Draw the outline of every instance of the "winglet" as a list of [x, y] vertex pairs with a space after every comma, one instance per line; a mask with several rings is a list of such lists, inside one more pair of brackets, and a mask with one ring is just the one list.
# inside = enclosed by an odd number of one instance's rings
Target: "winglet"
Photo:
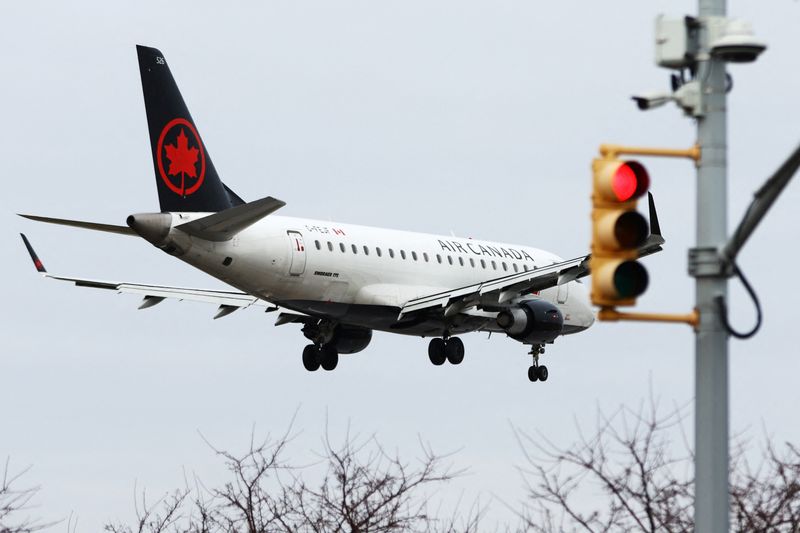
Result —
[[662, 235], [654, 201], [653, 195], [648, 192], [649, 216], [650, 234], [644, 244], [639, 247], [639, 257], [643, 257], [663, 250], [662, 245], [666, 242]]
[[649, 213], [650, 229], [651, 234], [654, 235], [662, 236], [657, 214], [652, 193], [648, 192]]
[[27, 238], [24, 234], [20, 233], [23, 241], [38, 272], [43, 273], [47, 272], [42, 262], [37, 255], [35, 251]]

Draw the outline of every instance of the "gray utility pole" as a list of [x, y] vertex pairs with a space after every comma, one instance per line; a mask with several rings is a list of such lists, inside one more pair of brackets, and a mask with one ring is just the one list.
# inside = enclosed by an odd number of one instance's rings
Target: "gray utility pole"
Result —
[[725, 0], [699, 0], [700, 47], [697, 59], [697, 76], [702, 104], [702, 116], [698, 117], [698, 141], [701, 151], [701, 158], [697, 166], [697, 223], [696, 248], [690, 251], [689, 268], [696, 281], [696, 307], [700, 313], [700, 323], [696, 330], [695, 382], [695, 532], [727, 532], [729, 524], [729, 497], [728, 476], [729, 454], [729, 400], [728, 335], [721, 320], [720, 311], [714, 300], [718, 295], [727, 298], [728, 283], [725, 268], [718, 253], [727, 241], [727, 153], [726, 62], [710, 53], [709, 17], [723, 17], [726, 13]]

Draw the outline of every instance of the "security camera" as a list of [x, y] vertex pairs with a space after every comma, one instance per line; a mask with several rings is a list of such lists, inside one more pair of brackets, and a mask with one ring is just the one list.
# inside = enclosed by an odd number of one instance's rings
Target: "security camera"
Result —
[[767, 47], [766, 43], [755, 38], [751, 26], [742, 20], [734, 19], [727, 21], [720, 37], [712, 40], [710, 48], [712, 55], [728, 62], [739, 63], [753, 62]]
[[637, 106], [640, 110], [647, 110], [662, 106], [673, 99], [673, 95], [669, 93], [648, 93], [641, 95], [635, 95], [630, 98], [636, 102]]

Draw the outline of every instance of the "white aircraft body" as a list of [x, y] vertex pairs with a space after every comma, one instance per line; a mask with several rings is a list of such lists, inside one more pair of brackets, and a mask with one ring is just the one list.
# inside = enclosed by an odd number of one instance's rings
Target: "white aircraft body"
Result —
[[[527, 372], [530, 381], [547, 380], [549, 370], [538, 362], [545, 346], [560, 336], [580, 332], [592, 326], [594, 317], [581, 277], [588, 275], [588, 255], [565, 260], [549, 252], [526, 246], [273, 215], [285, 202], [269, 197], [247, 203], [237, 196], [219, 178], [164, 59], [157, 49], [137, 46], [161, 212], [130, 215], [125, 226], [25, 215], [21, 216], [45, 222], [142, 237], [160, 249], [236, 288], [236, 292], [101, 281], [48, 274], [24, 234], [24, 241], [38, 270], [51, 278], [143, 296], [142, 308], [152, 307], [169, 297], [218, 304], [217, 319], [241, 308], [257, 306], [277, 313], [276, 325], [299, 323], [310, 344], [303, 349], [302, 361], [307, 370], [334, 370], [341, 355], [366, 349], [374, 330], [431, 338], [427, 354], [434, 365], [462, 363], [465, 345], [457, 335], [475, 331], [503, 333], [530, 347], [533, 363]], [[639, 255], [657, 252], [663, 243], [651, 197], [651, 235]]]

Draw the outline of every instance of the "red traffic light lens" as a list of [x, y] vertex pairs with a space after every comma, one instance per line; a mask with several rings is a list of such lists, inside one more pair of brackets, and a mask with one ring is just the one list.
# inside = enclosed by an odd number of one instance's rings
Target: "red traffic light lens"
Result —
[[637, 198], [646, 192], [649, 186], [649, 177], [644, 167], [640, 164], [634, 161], [629, 161], [619, 166], [615, 172], [611, 182], [611, 187], [616, 197], [620, 202], [625, 202]]

